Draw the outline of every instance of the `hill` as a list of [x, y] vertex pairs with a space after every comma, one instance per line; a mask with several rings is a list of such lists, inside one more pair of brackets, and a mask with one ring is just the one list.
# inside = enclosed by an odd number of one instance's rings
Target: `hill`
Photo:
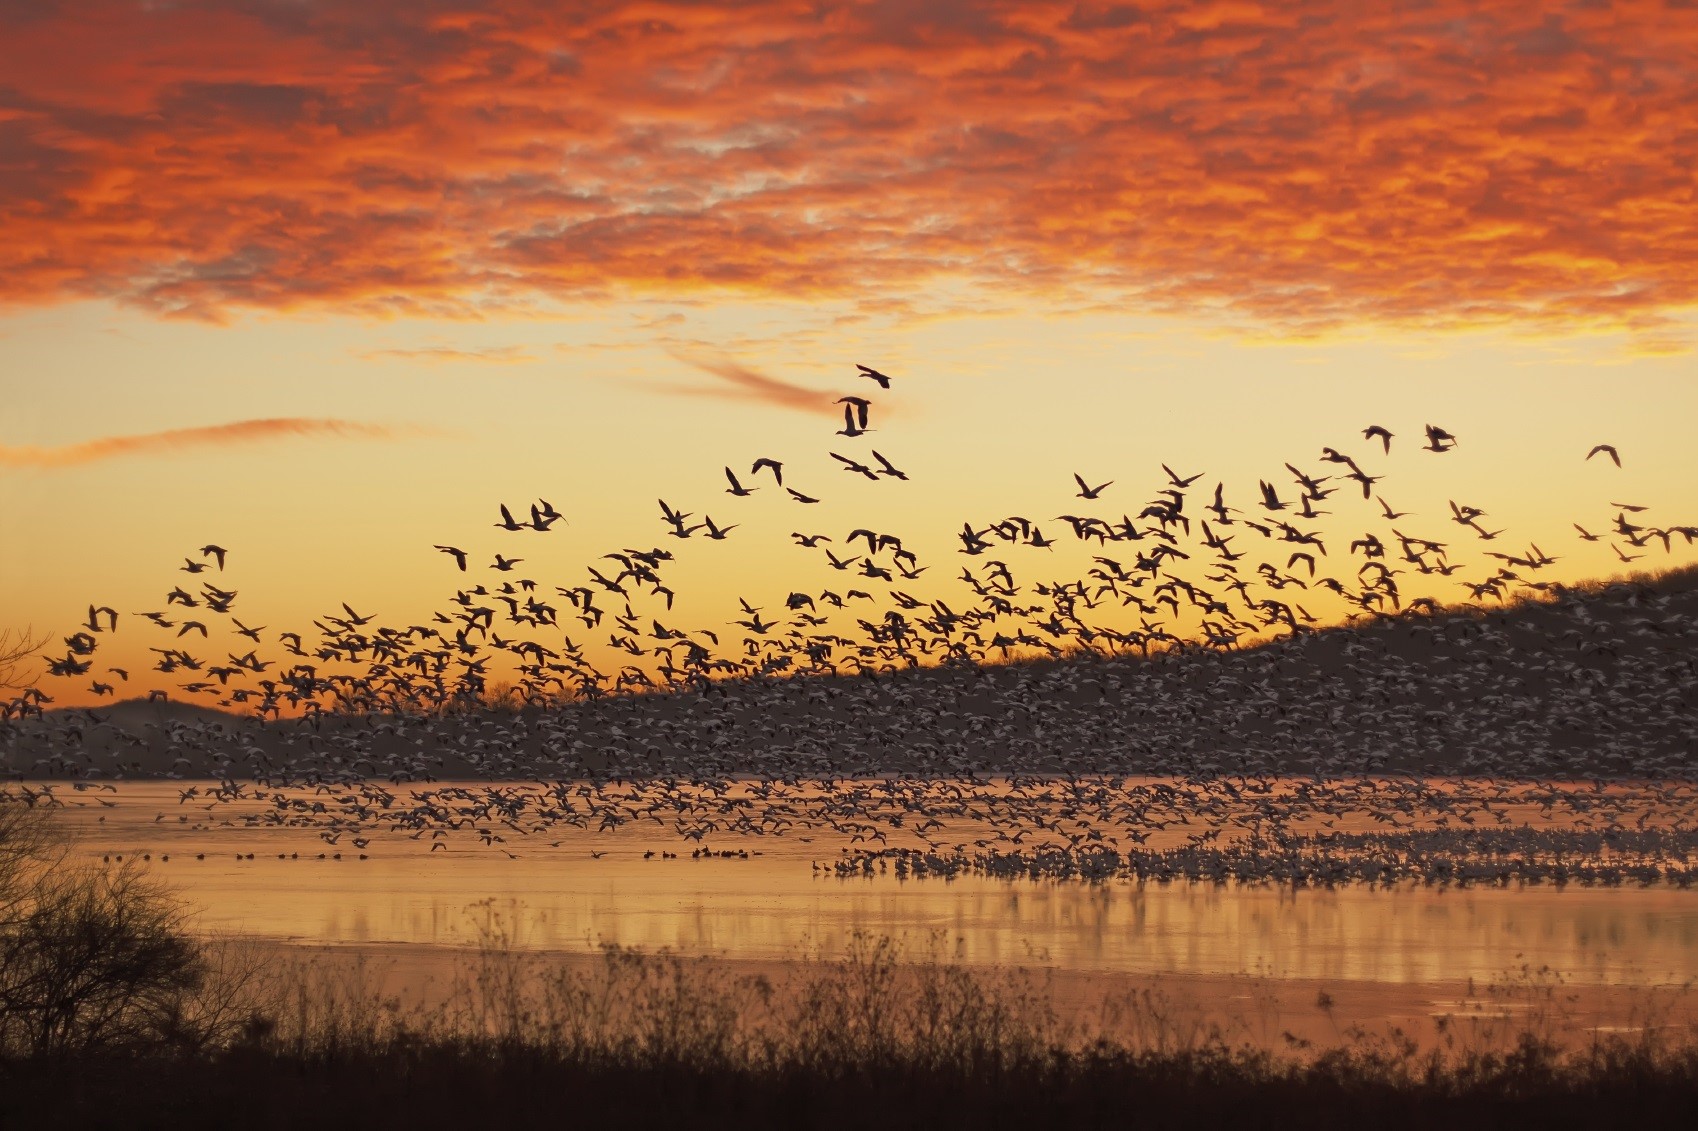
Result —
[[263, 722], [190, 705], [128, 701], [106, 709], [54, 711], [0, 731], [0, 772], [10, 776], [225, 776], [280, 781], [385, 777], [565, 778], [590, 774], [814, 776], [1023, 772], [1111, 774], [1354, 773], [1396, 771], [1532, 776], [1687, 777], [1698, 767], [1698, 568], [1651, 578], [1554, 591], [1545, 599], [1490, 607], [1428, 609], [1227, 650], [1187, 648], [1145, 659], [1091, 655], [990, 667], [923, 668], [876, 676], [803, 677], [729, 681], [691, 690], [432, 718], [361, 714]]

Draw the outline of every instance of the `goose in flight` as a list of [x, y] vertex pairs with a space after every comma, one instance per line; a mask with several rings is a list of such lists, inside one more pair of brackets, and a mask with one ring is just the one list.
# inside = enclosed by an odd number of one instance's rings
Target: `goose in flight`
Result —
[[727, 465], [724, 469], [724, 473], [731, 486], [727, 488], [727, 492], [737, 497], [747, 497], [759, 489], [744, 487], [738, 480], [731, 468]]
[[460, 571], [464, 573], [467, 569], [467, 552], [456, 547], [444, 545], [434, 545], [435, 550], [453, 556]]
[[864, 409], [860, 414], [861, 423], [857, 425], [857, 414], [853, 405], [846, 405], [844, 411], [844, 428], [839, 430], [836, 434], [852, 438], [865, 434], [870, 430], [865, 427], [866, 414]]
[[343, 602], [342, 607], [347, 614], [350, 623], [354, 626], [358, 627], [363, 626], [375, 618], [375, 614], [362, 617], [353, 610], [347, 603]]
[[510, 531], [517, 531], [529, 528], [529, 524], [516, 521], [505, 504], [499, 504], [502, 521], [492, 525]]
[[807, 504], [820, 503], [820, 499], [806, 495], [802, 492], [790, 487], [786, 487], [785, 489], [791, 497], [800, 503]]
[[1393, 434], [1383, 427], [1378, 425], [1371, 425], [1363, 430], [1362, 437], [1366, 440], [1378, 438], [1382, 441], [1384, 452], [1389, 455], [1389, 449]]
[[691, 516], [691, 512], [678, 512], [669, 507], [664, 500], [658, 500], [663, 513], [664, 520], [674, 528], [670, 532], [673, 536], [681, 538], [688, 538], [694, 530], [702, 529], [702, 525], [686, 526], [686, 520]]
[[1456, 438], [1446, 430], [1436, 425], [1429, 424], [1424, 427], [1428, 441], [1424, 449], [1436, 452], [1445, 452], [1455, 447], [1457, 443]]
[[1588, 461], [1594, 456], [1602, 452], [1608, 455], [1617, 467], [1621, 467], [1621, 461], [1616, 448], [1609, 444], [1597, 444], [1591, 449], [1586, 457]]
[[898, 469], [877, 451], [873, 450], [871, 454], [880, 464], [882, 469], [880, 473], [906, 482], [909, 478], [905, 473]]
[[856, 367], [862, 375], [874, 381], [883, 389], [890, 389], [892, 377], [874, 369], [856, 362]]
[[554, 522], [563, 520], [564, 516], [560, 513], [545, 499], [539, 499], [537, 503], [533, 503], [530, 508], [532, 519], [531, 526], [538, 531], [546, 531]]
[[844, 464], [847, 471], [860, 474], [873, 481], [877, 482], [878, 474], [873, 469], [859, 462], [835, 452], [830, 452], [831, 457]]
[[[866, 429], [869, 418], [870, 401], [864, 398], [856, 396], [846, 396], [838, 399], [835, 403], [844, 404], [854, 410], [859, 429]], [[846, 408], [846, 414], [850, 408]]]
[[203, 557], [215, 556], [218, 569], [221, 573], [225, 566], [225, 556], [228, 551], [223, 547], [213, 544], [208, 544], [199, 549]]
[[1089, 486], [1082, 477], [1076, 472], [1072, 475], [1079, 487], [1076, 497], [1087, 500], [1095, 500], [1099, 498], [1101, 492], [1108, 486], [1112, 485], [1113, 481], [1109, 481], [1094, 487]]
[[766, 457], [756, 459], [751, 467], [750, 476], [757, 474], [764, 467], [771, 469], [777, 485], [783, 486], [782, 473], [783, 463]]
[[1181, 490], [1185, 489], [1202, 477], [1204, 473], [1200, 473], [1187, 477], [1181, 477], [1163, 462], [1162, 469], [1167, 474], [1172, 485]]

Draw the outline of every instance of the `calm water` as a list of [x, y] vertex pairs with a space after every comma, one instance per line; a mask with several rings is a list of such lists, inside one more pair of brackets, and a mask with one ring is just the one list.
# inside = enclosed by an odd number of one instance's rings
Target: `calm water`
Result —
[[1208, 885], [899, 879], [890, 875], [845, 880], [818, 874], [812, 862], [834, 859], [848, 839], [826, 830], [809, 836], [714, 837], [710, 847], [749, 852], [747, 858], [690, 859], [693, 843], [635, 824], [602, 833], [570, 827], [487, 846], [464, 836], [433, 852], [431, 839], [380, 829], [359, 849], [346, 831], [332, 845], [314, 829], [245, 826], [236, 806], [181, 802], [182, 783], [132, 783], [106, 793], [58, 791], [67, 801], [60, 814], [84, 855], [152, 855], [151, 868], [196, 910], [201, 927], [308, 944], [458, 946], [473, 943], [486, 906], [514, 925], [523, 946], [578, 952], [605, 943], [762, 961], [835, 950], [855, 930], [920, 938], [943, 931], [962, 960], [980, 964], [1046, 965], [1069, 971], [1127, 974], [1235, 975], [1412, 984], [1489, 981], [1528, 966], [1553, 968], [1574, 985], [1664, 985], [1698, 979], [1698, 891], [1663, 888], [1291, 889]]

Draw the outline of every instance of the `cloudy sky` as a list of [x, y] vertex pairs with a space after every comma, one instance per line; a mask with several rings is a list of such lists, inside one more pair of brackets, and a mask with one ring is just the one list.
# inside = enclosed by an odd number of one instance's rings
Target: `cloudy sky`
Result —
[[[1622, 501], [1672, 524], [1698, 518], [1698, 223], [1698, 10], [1671, 3], [787, 3], [452, 3], [421, 0], [0, 1], [0, 583], [7, 625], [74, 632], [89, 602], [154, 610], [204, 543], [226, 545], [249, 623], [298, 628], [343, 600], [401, 624], [424, 617], [464, 580], [433, 544], [528, 557], [539, 577], [567, 586], [602, 552], [665, 540], [656, 499], [741, 527], [723, 542], [676, 545], [691, 616], [705, 626], [826, 576], [789, 532], [895, 528], [932, 557], [938, 593], [960, 566], [951, 532], [1016, 513], [1050, 519], [1080, 505], [1071, 473], [1108, 481], [1103, 514], [1135, 513], [1173, 470], [1225, 482], [1241, 506], [1289, 460], [1311, 470], [1327, 444], [1372, 459], [1362, 428], [1382, 423], [1399, 437], [1373, 468], [1384, 496], [1442, 532], [1450, 499], [1467, 496], [1515, 539], [1539, 539], [1568, 578], [1623, 569], [1607, 543], [1580, 542], [1569, 521], [1607, 527]], [[723, 473], [765, 455], [785, 461], [787, 481], [823, 502], [799, 505], [768, 483], [753, 498], [728, 498]], [[873, 445], [911, 475], [908, 482], [847, 475], [828, 453]], [[516, 542], [492, 523], [543, 497], [569, 524]], [[843, 394], [873, 397], [871, 438], [835, 437]], [[1428, 422], [1460, 438], [1443, 458], [1416, 450]], [[138, 630], [113, 646], [140, 672], [152, 640]], [[897, 377], [887, 394], [856, 373], [860, 361]], [[1622, 468], [1583, 457], [1599, 441], [1618, 446]], [[1037, 574], [1054, 551], [1016, 547]]]

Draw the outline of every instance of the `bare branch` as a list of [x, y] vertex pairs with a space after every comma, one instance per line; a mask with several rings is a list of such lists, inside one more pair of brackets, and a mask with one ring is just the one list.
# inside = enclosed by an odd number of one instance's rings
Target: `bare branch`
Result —
[[20, 630], [8, 628], [0, 630], [0, 691], [9, 689], [18, 690], [34, 685], [40, 677], [39, 672], [27, 679], [22, 678], [21, 669], [47, 642], [49, 638], [45, 632], [36, 637], [31, 626]]

